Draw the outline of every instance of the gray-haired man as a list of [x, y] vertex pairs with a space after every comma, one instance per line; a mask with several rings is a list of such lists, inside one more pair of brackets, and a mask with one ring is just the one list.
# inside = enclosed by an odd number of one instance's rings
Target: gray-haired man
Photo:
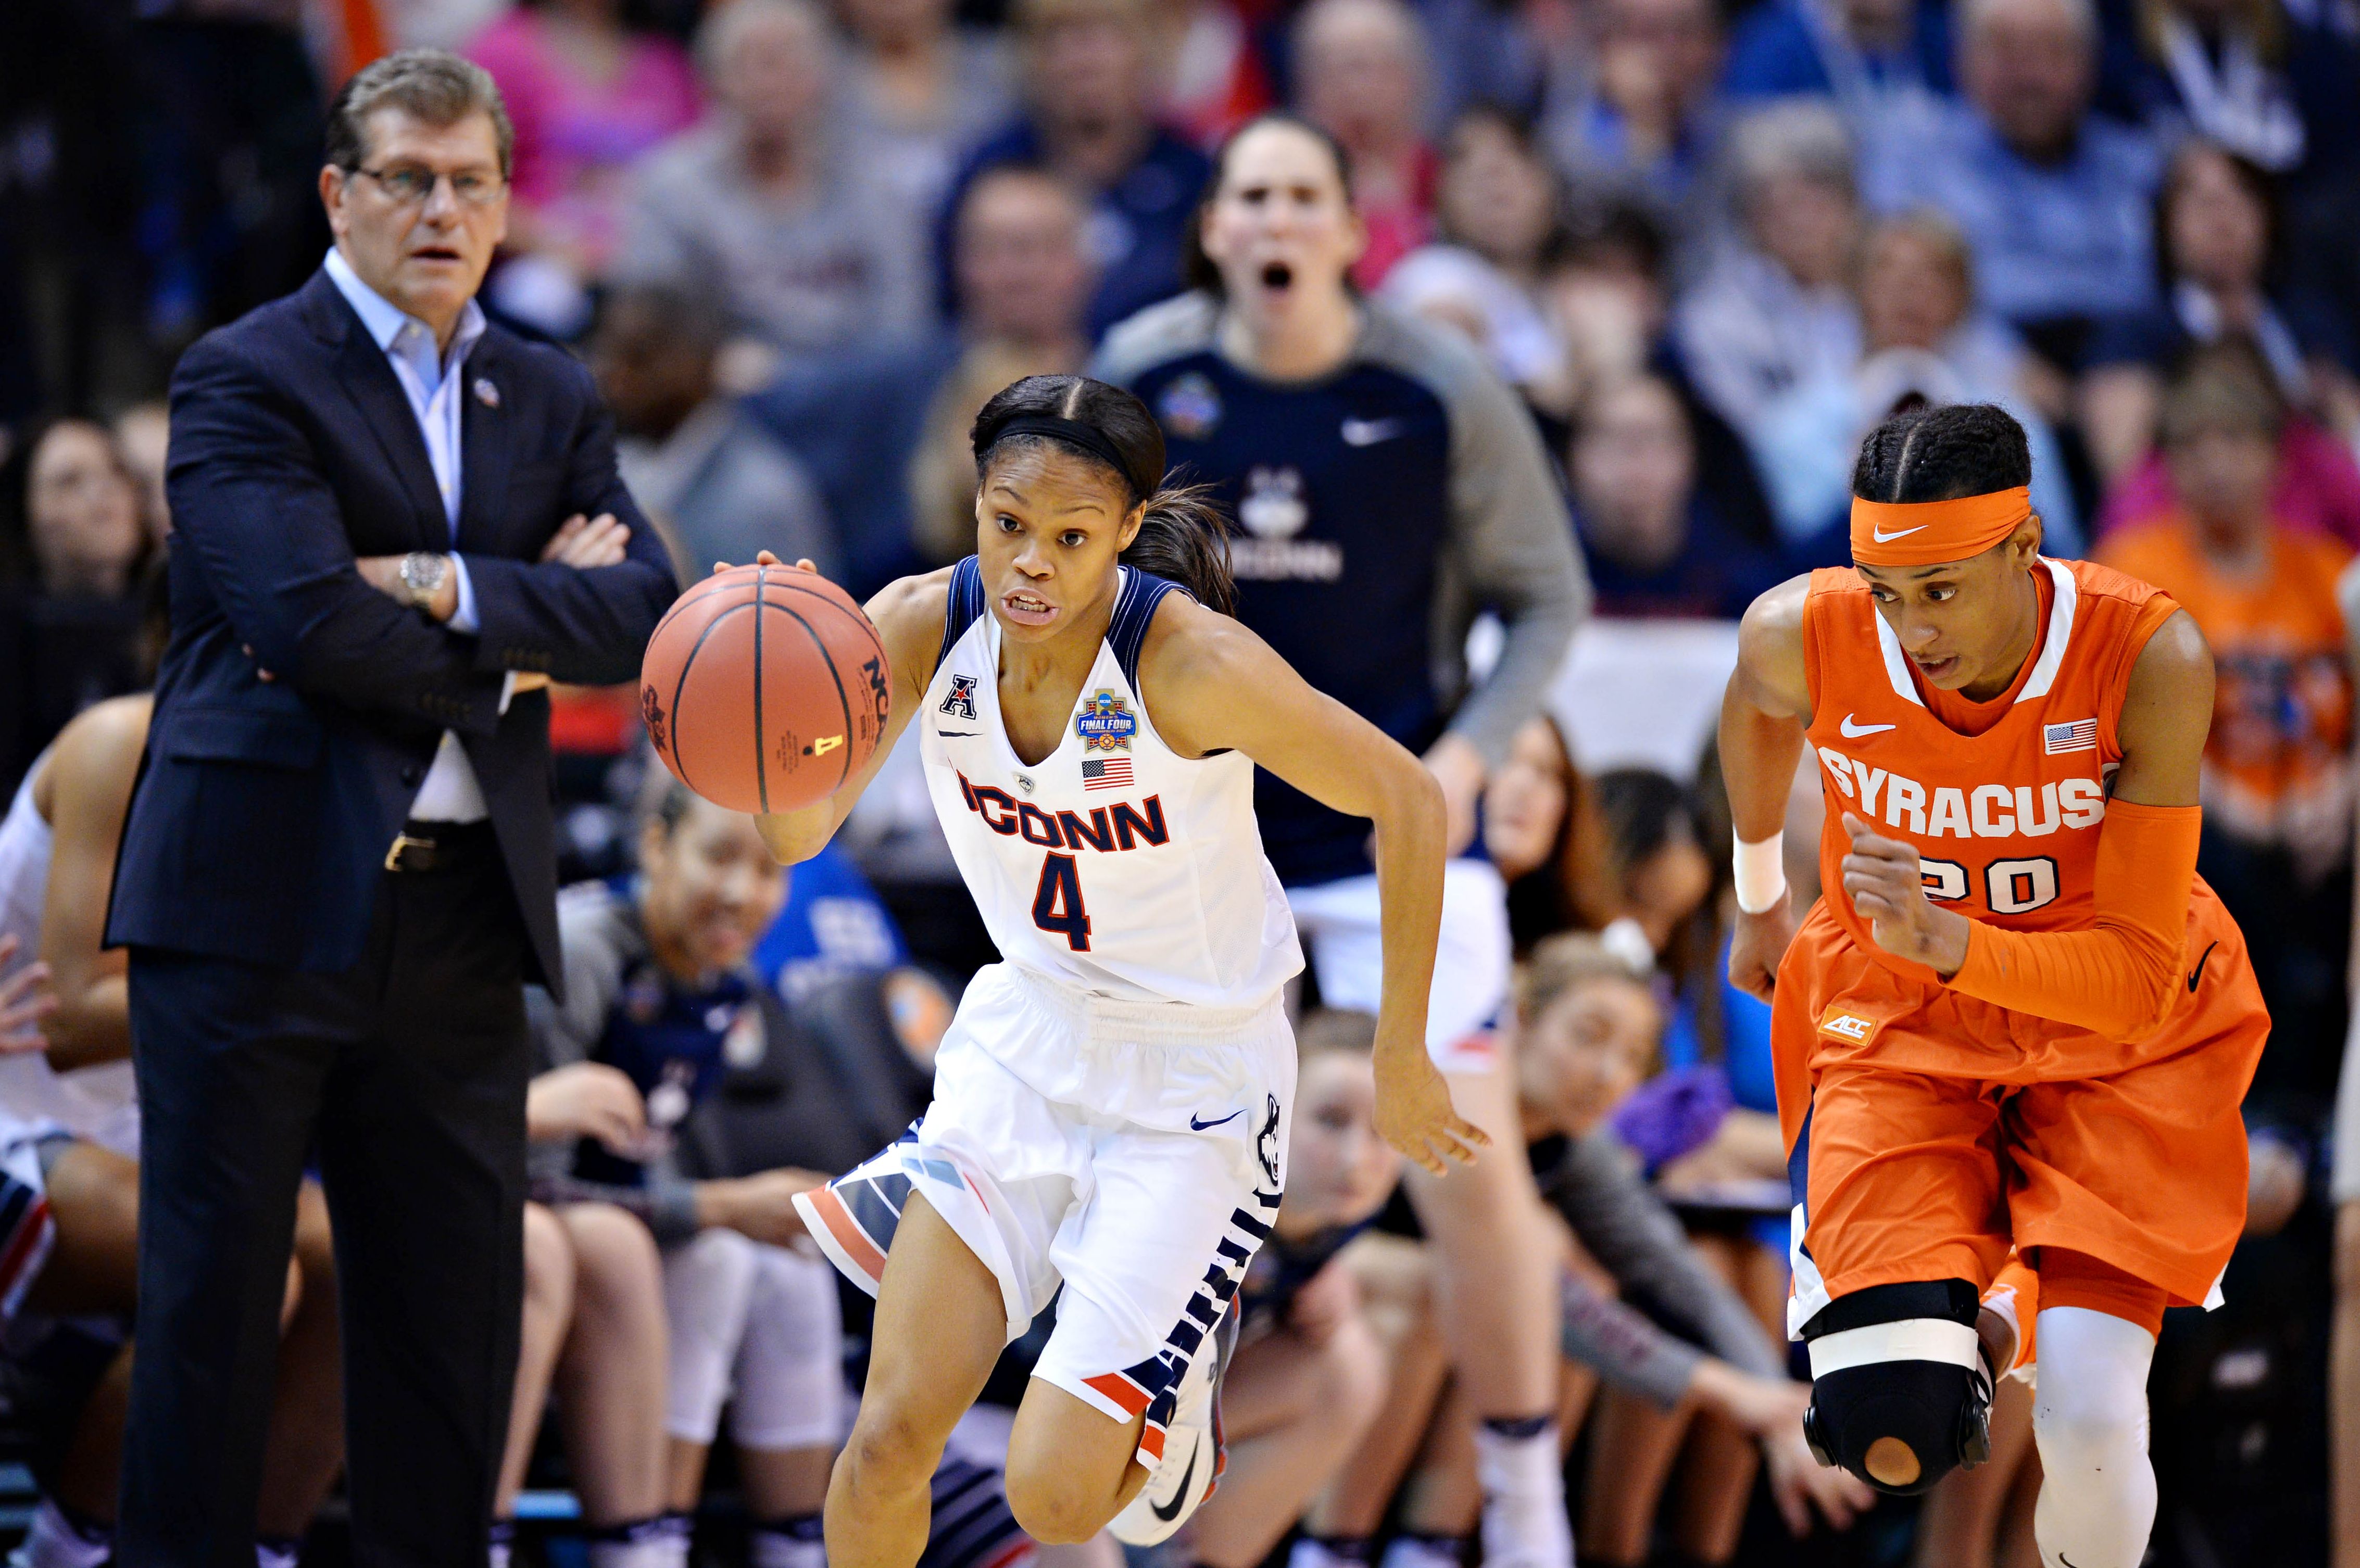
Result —
[[121, 853], [107, 940], [126, 947], [143, 1140], [137, 1354], [115, 1562], [249, 1568], [297, 1181], [316, 1159], [337, 1233], [355, 1561], [374, 1566], [481, 1563], [519, 1334], [527, 979], [559, 985], [546, 683], [628, 681], [675, 584], [662, 549], [617, 476], [611, 424], [579, 365], [487, 324], [473, 298], [504, 231], [512, 135], [491, 79], [455, 56], [421, 49], [383, 59], [351, 80], [332, 112], [321, 188], [337, 245], [310, 283], [192, 346], [173, 377], [169, 471], [172, 633]]

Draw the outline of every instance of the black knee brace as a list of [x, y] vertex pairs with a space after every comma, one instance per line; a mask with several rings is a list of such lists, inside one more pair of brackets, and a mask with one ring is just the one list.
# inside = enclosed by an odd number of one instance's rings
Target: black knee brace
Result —
[[1805, 1417], [1806, 1440], [1821, 1465], [1840, 1465], [1882, 1491], [1901, 1495], [1921, 1494], [1955, 1467], [1973, 1467], [1988, 1457], [1993, 1375], [1974, 1331], [1980, 1299], [1968, 1281], [1952, 1280], [1878, 1285], [1838, 1298], [1802, 1329], [1813, 1365], [1813, 1399]]

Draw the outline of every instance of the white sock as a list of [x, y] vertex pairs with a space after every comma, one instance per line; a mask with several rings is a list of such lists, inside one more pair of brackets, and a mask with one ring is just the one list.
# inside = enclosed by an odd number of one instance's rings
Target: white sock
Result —
[[1483, 1496], [1481, 1524], [1482, 1560], [1487, 1568], [1572, 1568], [1573, 1544], [1563, 1489], [1562, 1462], [1554, 1421], [1544, 1417], [1519, 1421], [1484, 1421], [1474, 1432], [1480, 1486]]
[[257, 1568], [299, 1568], [300, 1551], [300, 1541], [257, 1541], [256, 1544]]
[[1456, 1539], [1413, 1534], [1404, 1534], [1395, 1537], [1387, 1546], [1382, 1555], [1380, 1568], [1460, 1568], [1463, 1561], [1463, 1542]]
[[2035, 1533], [2045, 1568], [2136, 1568], [2145, 1555], [2157, 1508], [2157, 1484], [2147, 1454], [2148, 1418], [2146, 1387], [2156, 1340], [2142, 1326], [2085, 1307], [2053, 1307], [2038, 1312], [2037, 1324], [2038, 1378], [2033, 1425], [2045, 1475], [2036, 1508]]
[[1364, 1537], [1339, 1538], [1306, 1535], [1298, 1537], [1290, 1549], [1288, 1568], [1367, 1568], [1370, 1561], [1370, 1541]]
[[749, 1568], [825, 1568], [826, 1559], [820, 1515], [814, 1514], [762, 1523], [749, 1534]]
[[665, 1515], [597, 1531], [587, 1543], [588, 1568], [685, 1568], [690, 1542], [689, 1521], [682, 1516]]
[[510, 1568], [517, 1522], [511, 1516], [492, 1519], [487, 1535], [487, 1568]]
[[112, 1557], [114, 1531], [108, 1527], [73, 1521], [46, 1496], [39, 1502], [23, 1542], [10, 1560], [29, 1568], [96, 1568]]

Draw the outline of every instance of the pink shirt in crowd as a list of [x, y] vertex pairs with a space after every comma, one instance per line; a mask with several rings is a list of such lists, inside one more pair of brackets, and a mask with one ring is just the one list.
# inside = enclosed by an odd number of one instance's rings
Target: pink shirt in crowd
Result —
[[[2360, 550], [2360, 467], [2351, 452], [2315, 422], [2297, 417], [2289, 419], [2280, 437], [2278, 478], [2271, 504], [2274, 514], [2287, 527], [2327, 535]], [[2128, 524], [2151, 520], [2174, 511], [2178, 506], [2160, 452], [2153, 452], [2116, 485], [2101, 509], [2096, 532], [2102, 534]]]
[[702, 112], [697, 82], [687, 53], [670, 39], [636, 33], [627, 40], [622, 69], [610, 82], [584, 76], [550, 41], [540, 12], [519, 5], [478, 35], [465, 52], [491, 73], [502, 92], [516, 131], [514, 195], [552, 242], [569, 248], [595, 272], [613, 249], [630, 166], [643, 152], [695, 123]]

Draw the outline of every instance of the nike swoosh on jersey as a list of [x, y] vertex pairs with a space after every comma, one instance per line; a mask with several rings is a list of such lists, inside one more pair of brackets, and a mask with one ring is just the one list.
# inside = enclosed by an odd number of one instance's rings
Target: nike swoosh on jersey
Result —
[[2193, 994], [2197, 988], [2210, 954], [2218, 945], [2217, 940], [2207, 947], [2194, 969], [2188, 977], [2187, 985], [2190, 993]]
[[1898, 725], [1890, 723], [1874, 724], [1856, 725], [1852, 714], [1848, 713], [1840, 723], [1840, 731], [1846, 738], [1857, 738], [1874, 734], [1896, 729]]
[[1379, 443], [1401, 433], [1405, 422], [1398, 418], [1365, 420], [1347, 417], [1342, 422], [1340, 436], [1348, 445], [1358, 447]]
[[1911, 528], [1887, 533], [1873, 527], [1873, 537], [1877, 543], [1888, 542], [1907, 537], [1931, 525], [1920, 525]]
[[1158, 1519], [1167, 1523], [1177, 1518], [1185, 1506], [1189, 1495], [1195, 1467], [1201, 1454], [1202, 1442], [1193, 1442], [1190, 1456], [1178, 1488], [1168, 1508], [1161, 1504], [1150, 1503], [1151, 1510]]
[[1192, 1130], [1205, 1130], [1223, 1125], [1237, 1118], [1243, 1114], [1242, 1108], [1219, 1118], [1210, 1121], [1199, 1121], [1192, 1116], [1190, 1125]]

